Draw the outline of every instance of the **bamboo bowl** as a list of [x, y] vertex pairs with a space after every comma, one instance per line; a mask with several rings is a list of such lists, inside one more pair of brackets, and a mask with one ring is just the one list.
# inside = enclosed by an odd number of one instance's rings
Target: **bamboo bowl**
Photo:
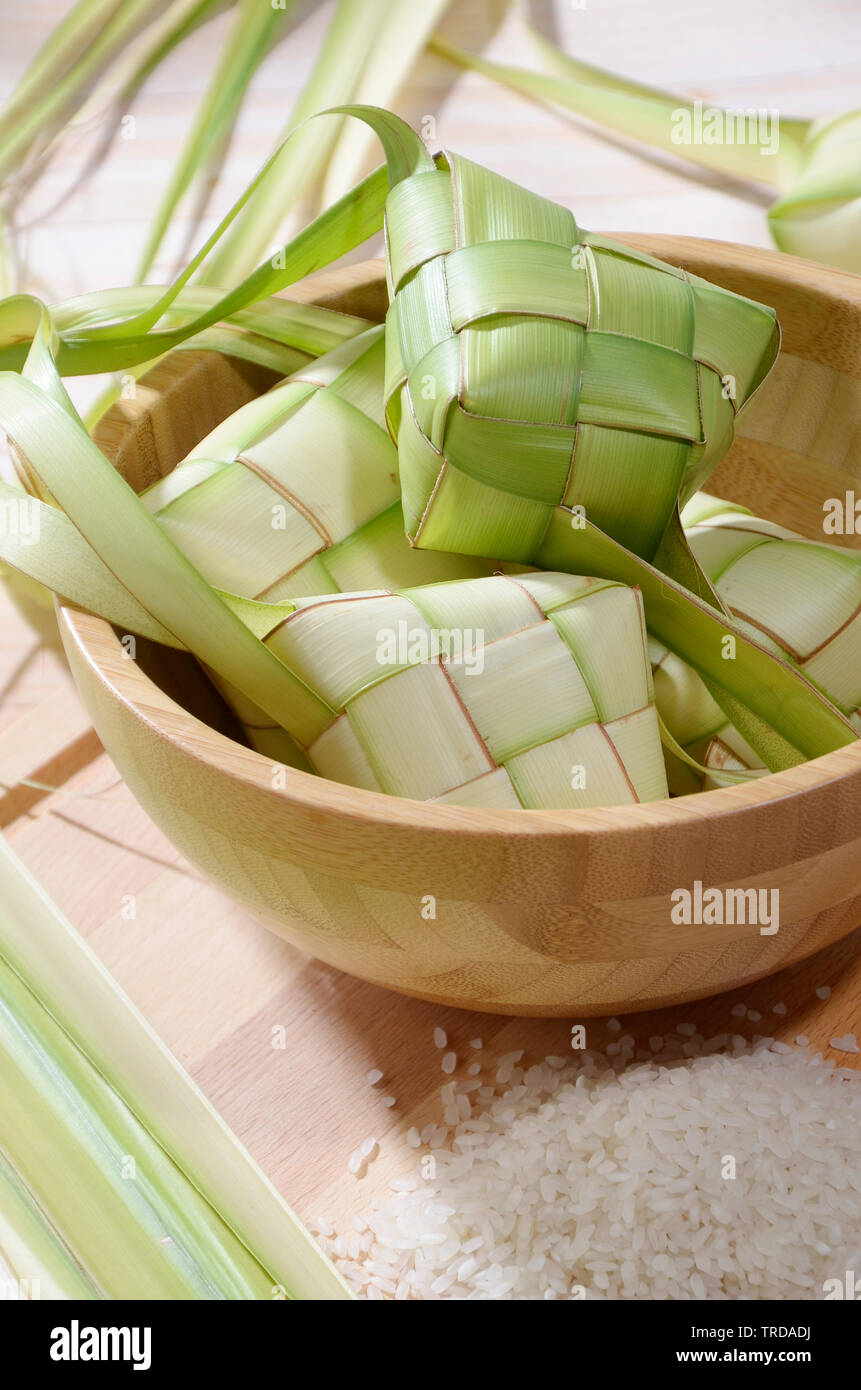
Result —
[[[861, 743], [760, 782], [669, 802], [585, 812], [510, 812], [436, 806], [369, 793], [290, 770], [283, 789], [273, 789], [270, 762], [236, 741], [232, 718], [190, 657], [139, 643], [137, 661], [128, 660], [112, 627], [90, 615], [64, 607], [59, 622], [71, 667], [100, 737], [141, 804], [187, 858], [265, 925], [327, 963], [378, 984], [444, 1004], [506, 1014], [580, 1016], [643, 1010], [704, 997], [765, 976], [834, 942], [861, 922]], [[712, 491], [820, 540], [823, 500], [861, 489], [861, 278], [774, 253], [713, 242], [657, 237], [628, 237], [632, 244], [776, 308], [784, 330], [778, 365], [743, 421], [736, 443], [710, 484]], [[215, 354], [181, 352], [151, 371], [134, 402], [119, 403], [98, 429], [99, 442], [131, 484], [140, 489], [171, 469], [218, 421], [273, 382], [270, 373]], [[670, 921], [670, 893], [698, 880], [708, 887], [779, 889], [780, 927], [775, 935], [761, 935], [757, 925], [679, 926]], [[385, 306], [381, 264], [368, 263], [306, 283], [296, 295], [379, 319]]]

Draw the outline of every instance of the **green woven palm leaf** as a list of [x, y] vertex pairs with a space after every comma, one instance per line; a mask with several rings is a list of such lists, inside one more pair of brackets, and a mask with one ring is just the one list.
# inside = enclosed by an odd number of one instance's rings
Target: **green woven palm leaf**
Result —
[[714, 468], [732, 441], [735, 420], [775, 360], [780, 336], [773, 311], [596, 235], [581, 232], [569, 211], [449, 152], [430, 160], [411, 131], [385, 113], [351, 108], [377, 129], [387, 153], [391, 190], [384, 209], [390, 307], [386, 331], [386, 415], [398, 448], [406, 530], [415, 546], [543, 565], [642, 585], [650, 629], [700, 672], [714, 696], [774, 771], [843, 744], [852, 736], [834, 712], [741, 632], [746, 663], [730, 673], [714, 667], [728, 615], [685, 544], [677, 512]]
[[[413, 550], [404, 534], [396, 452], [383, 424], [383, 328], [375, 327], [345, 341], [221, 423], [169, 475], [142, 494], [142, 499], [170, 538], [210, 584], [239, 597], [274, 602], [284, 598], [372, 588], [412, 586], [490, 573], [492, 565], [481, 559]], [[40, 530], [44, 544], [33, 550], [13, 526], [0, 537], [0, 552], [22, 581], [28, 575], [98, 611], [101, 594], [73, 580], [58, 537], [59, 516], [43, 512]], [[209, 663], [208, 672], [235, 711], [251, 746], [278, 762], [307, 768], [308, 762], [283, 728]], [[311, 350], [352, 329], [341, 314], [279, 302], [286, 311], [292, 340]], [[59, 322], [96, 315], [101, 305], [78, 302], [57, 312]], [[109, 614], [133, 631], [141, 631], [142, 614], [127, 606]], [[36, 497], [46, 496], [39, 480], [19, 458], [20, 479]], [[16, 505], [16, 494], [7, 488], [0, 496], [5, 505]]]
[[[303, 304], [280, 298], [262, 300], [179, 344], [182, 349], [219, 351], [287, 375], [372, 326], [367, 320], [311, 304]], [[51, 317], [57, 333], [96, 326], [114, 319], [118, 313], [139, 312], [160, 296], [158, 288], [141, 286], [123, 291], [101, 292], [84, 295], [52, 306]], [[48, 645], [59, 645], [51, 589], [29, 579], [19, 570], [3, 567], [0, 578], [23, 617]], [[218, 292], [197, 286], [178, 293], [170, 316], [181, 322], [217, 302]], [[130, 422], [154, 399], [153, 380], [141, 381], [154, 364], [144, 364], [132, 373], [137, 382], [128, 417]], [[128, 382], [116, 383], [91, 410], [88, 417], [95, 424]], [[13, 447], [12, 454], [24, 486], [38, 496], [46, 496], [36, 479], [29, 476], [24, 460], [16, 457]], [[15, 527], [2, 540], [9, 545], [15, 545]], [[16, 506], [15, 498], [6, 492], [3, 499], [6, 506]]]
[[667, 790], [639, 593], [624, 586], [566, 575], [534, 573], [449, 582], [401, 591], [323, 596], [284, 606], [291, 611], [265, 638], [266, 643], [333, 711], [306, 751], [317, 773], [354, 785], [416, 799], [515, 809], [581, 808], [663, 798]]
[[[861, 553], [806, 539], [752, 514], [748, 509], [701, 493], [684, 508], [683, 520], [692, 551], [732, 612], [756, 637], [814, 681], [840, 711], [861, 731]], [[658, 710], [674, 738], [695, 760], [712, 770], [764, 769], [761, 760], [709, 694], [696, 672], [663, 646], [650, 639]], [[670, 756], [670, 785], [676, 791], [698, 789], [701, 780]]]
[[[45, 335], [35, 337], [27, 367], [33, 378], [0, 377], [0, 410], [32, 476], [54, 504], [30, 498], [40, 517], [40, 545], [3, 543], [2, 558], [129, 630], [189, 650], [230, 690], [289, 736], [309, 768], [327, 777], [399, 795], [430, 799], [463, 795], [469, 803], [543, 808], [605, 804], [666, 796], [666, 783], [640, 593], [622, 584], [563, 575], [502, 575], [339, 595], [330, 569], [329, 592], [278, 604], [246, 596], [318, 574], [344, 532], [361, 530], [364, 509], [385, 516], [396, 480], [390, 442], [362, 407], [379, 406], [380, 334], [372, 331], [319, 360], [309, 374], [250, 404], [216, 429], [187, 463], [139, 499], [78, 426], [52, 366]], [[279, 556], [286, 573], [272, 578], [269, 555], [243, 595], [230, 594], [210, 583], [175, 540], [191, 547], [187, 507], [197, 502], [197, 526], [205, 533], [219, 517], [221, 549], [229, 551], [229, 527], [237, 525], [244, 562], [255, 547], [255, 531], [243, 532], [243, 516], [257, 525], [288, 497], [290, 524], [313, 523], [313, 543]], [[340, 449], [330, 450], [328, 470], [309, 465], [307, 424], [295, 424], [308, 408], [317, 439], [327, 409], [330, 443], [340, 434]], [[233, 478], [235, 496], [208, 498], [208, 487]], [[356, 451], [376, 433], [382, 448]], [[436, 565], [461, 567], [464, 562], [438, 555]], [[350, 488], [364, 501], [348, 513]], [[400, 534], [405, 560], [417, 559]], [[92, 507], [97, 493], [110, 505]]]
[[[62, 511], [33, 499], [43, 516], [43, 539], [34, 554], [24, 545], [10, 558], [43, 583], [49, 566], [61, 568], [65, 593], [128, 629], [194, 652], [231, 699], [258, 747], [270, 757], [354, 786], [420, 799], [515, 809], [578, 808], [664, 798], [667, 788], [640, 593], [621, 584], [548, 572], [489, 576], [404, 589], [322, 594], [272, 605], [210, 589], [268, 658], [271, 690], [250, 681], [195, 629], [186, 644], [158, 619], [174, 607], [155, 576], [136, 601], [120, 577], [98, 558]], [[269, 709], [268, 723], [255, 723]], [[130, 508], [141, 505], [129, 492]]]
[[[411, 586], [488, 574], [492, 563], [477, 558], [414, 550], [405, 536], [400, 498], [397, 452], [383, 425], [384, 342], [381, 326], [344, 343], [223, 422], [166, 477], [141, 496], [170, 537], [211, 585], [241, 597], [269, 602], [353, 590]], [[253, 747], [281, 762], [305, 765], [281, 727], [210, 668], [210, 674], [236, 712]]]
[[735, 418], [774, 362], [778, 338], [773, 311], [600, 236], [580, 231], [571, 212], [457, 155], [445, 154], [434, 171], [418, 174], [394, 187], [385, 210], [391, 303], [387, 321], [386, 415], [399, 445], [406, 526], [415, 545], [532, 560], [557, 506], [583, 507], [590, 521], [640, 556], [654, 557], [679, 497], [687, 499], [710, 473], [732, 441]]
[[376, 587], [399, 587], [488, 574], [492, 563], [473, 557], [418, 551], [411, 548], [403, 530], [397, 452], [386, 431], [383, 416], [384, 341], [382, 327], [375, 327], [336, 348], [221, 423], [165, 478], [142, 494], [143, 501], [172, 539], [211, 584], [244, 597], [269, 601]]

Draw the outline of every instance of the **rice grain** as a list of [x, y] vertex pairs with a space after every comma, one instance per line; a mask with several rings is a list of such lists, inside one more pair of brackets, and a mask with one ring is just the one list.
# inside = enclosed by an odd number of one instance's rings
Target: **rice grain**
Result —
[[[861, 1219], [861, 1073], [767, 1038], [750, 1043], [736, 1034], [705, 1040], [685, 1029], [636, 1062], [618, 1043], [615, 1057], [582, 1051], [559, 1065], [521, 1065], [522, 1051], [499, 1058], [497, 1086], [484, 1085], [467, 1097], [454, 1082], [447, 1083], [446, 1123], [409, 1130], [408, 1143], [434, 1152], [433, 1165], [417, 1153], [415, 1172], [391, 1182], [392, 1196], [374, 1200], [348, 1243], [318, 1223], [321, 1242], [359, 1293], [367, 1298], [420, 1299], [822, 1299], [824, 1282], [858, 1266]], [[366, 1164], [359, 1149], [349, 1159], [351, 1172]], [[832, 1042], [857, 1051], [853, 1034]]]

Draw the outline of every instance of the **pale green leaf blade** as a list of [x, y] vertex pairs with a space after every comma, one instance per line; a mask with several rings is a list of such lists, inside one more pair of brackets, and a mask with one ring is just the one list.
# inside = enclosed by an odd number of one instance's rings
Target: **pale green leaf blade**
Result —
[[119, 580], [155, 618], [204, 662], [238, 687], [306, 747], [328, 714], [326, 707], [247, 630], [176, 547], [75, 419], [29, 381], [4, 372], [0, 377], [0, 421], [47, 489]]
[[[760, 647], [736, 624], [581, 518], [573, 517], [564, 508], [555, 509], [536, 561], [548, 569], [571, 569], [641, 587], [649, 630], [662, 643], [691, 665], [703, 678], [733, 720], [773, 771], [835, 750], [853, 741], [856, 735], [848, 721], [801, 674]], [[729, 661], [723, 656], [727, 634], [735, 638], [734, 656]], [[753, 714], [752, 729], [745, 728], [744, 709]]]
[[206, 185], [214, 182], [218, 172], [215, 160], [222, 154], [255, 71], [276, 40], [294, 5], [294, 0], [287, 0], [283, 7], [261, 4], [259, 0], [237, 0], [233, 21], [216, 64], [180, 151], [172, 166], [170, 177], [150, 225], [135, 277], [135, 281], [144, 281], [155, 259], [180, 200], [193, 183]]
[[762, 153], [772, 145], [762, 138], [758, 142], [706, 143], [695, 138], [703, 117], [693, 102], [575, 63], [540, 39], [541, 53], [546, 63], [553, 56], [555, 72], [548, 74], [499, 63], [461, 49], [437, 36], [429, 45], [432, 50], [458, 67], [476, 71], [534, 100], [555, 104], [626, 136], [719, 172], [784, 187], [798, 166], [798, 140], [781, 123], [779, 151], [773, 154]]
[[[207, 1205], [208, 1234], [228, 1252], [232, 1235], [246, 1253], [234, 1249], [240, 1270], [243, 1263], [259, 1297], [274, 1296], [278, 1285], [292, 1298], [349, 1298], [345, 1285], [241, 1144], [50, 899], [0, 838], [0, 954], [74, 1048], [117, 1093], [116, 1109], [127, 1114], [126, 1125], [141, 1124], [169, 1166], [173, 1164], [204, 1201], [192, 1204], [202, 1215]], [[98, 1225], [87, 1212], [92, 1238], [98, 1240]], [[128, 1285], [129, 1270], [119, 1269], [118, 1276]], [[235, 1277], [225, 1265], [225, 1278]], [[60, 1182], [63, 1168], [55, 1164]]]

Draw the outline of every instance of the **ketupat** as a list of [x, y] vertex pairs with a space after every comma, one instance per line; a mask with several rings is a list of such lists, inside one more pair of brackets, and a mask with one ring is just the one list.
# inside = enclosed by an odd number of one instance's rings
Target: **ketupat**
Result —
[[[191, 351], [218, 351], [287, 376], [372, 326], [369, 321], [331, 309], [284, 299], [264, 299], [178, 345]], [[142, 286], [122, 291], [100, 292], [79, 296], [52, 306], [51, 317], [57, 332], [76, 331], [114, 319], [118, 313], [138, 312], [159, 297], [158, 289]], [[60, 646], [50, 589], [30, 579], [19, 568], [0, 569], [0, 578], [23, 617], [46, 644]], [[110, 387], [85, 417], [95, 425], [111, 403], [122, 397], [121, 413], [127, 426], [150, 404], [158, 379], [154, 362], [141, 366]], [[218, 302], [218, 292], [199, 286], [183, 289], [173, 302], [172, 315], [180, 322]], [[11, 449], [23, 484], [37, 496], [44, 496], [36, 478], [29, 476], [25, 462]], [[15, 506], [15, 496], [1, 485], [3, 505]], [[3, 540], [14, 542], [15, 527]], [[135, 384], [132, 395], [126, 394], [131, 381]], [[139, 381], [144, 375], [149, 375], [145, 385]]]
[[[392, 794], [464, 804], [538, 809], [575, 808], [664, 798], [667, 788], [640, 594], [624, 585], [568, 575], [536, 572], [456, 580], [401, 590], [332, 593], [273, 604], [211, 590], [285, 677], [285, 691], [263, 712], [280, 711], [266, 723], [233, 657], [226, 676], [221, 650], [211, 642], [203, 653], [193, 628], [186, 644], [210, 671], [246, 726], [250, 742], [268, 757], [353, 785]], [[160, 586], [150, 585], [143, 606], [131, 599], [121, 580], [85, 545], [80, 545], [66, 516], [34, 500], [45, 511], [44, 534], [61, 563], [66, 596], [147, 637], [182, 647], [172, 630], [159, 624]], [[40, 554], [21, 546], [15, 561], [41, 581]]]
[[491, 573], [491, 561], [412, 549], [403, 531], [397, 452], [385, 429], [383, 417], [383, 327], [374, 327], [334, 349], [233, 414], [202, 440], [172, 472], [140, 495], [167, 533], [211, 584], [248, 598], [270, 601], [377, 587], [416, 585]]
[[643, 558], [653, 559], [676, 509], [706, 478], [731, 444], [735, 419], [773, 364], [779, 336], [773, 311], [608, 239], [581, 231], [570, 211], [448, 152], [434, 168], [395, 185], [386, 207], [386, 244], [391, 303], [387, 316], [386, 401], [390, 430], [398, 441], [407, 531], [417, 546], [533, 561], [557, 505], [582, 509], [594, 525]]
[[391, 593], [329, 595], [297, 602], [265, 639], [271, 650], [323, 697], [334, 714], [306, 750], [316, 772], [336, 780], [395, 795], [464, 805], [536, 809], [582, 808], [664, 798], [667, 791], [639, 593], [625, 586], [562, 574], [532, 573], [448, 582]]
[[[812, 541], [756, 516], [746, 508], [700, 493], [681, 514], [692, 551], [733, 613], [765, 642], [812, 679], [861, 732], [861, 556], [858, 552]], [[722, 770], [766, 769], [690, 668], [654, 641], [650, 643], [659, 713], [668, 729], [684, 750], [713, 773], [706, 785], [719, 783]], [[677, 792], [699, 790], [700, 779], [670, 755], [670, 787]]]
[[[338, 780], [418, 797], [438, 797], [503, 768], [487, 787], [492, 801], [506, 780], [510, 802], [540, 808], [667, 795], [639, 593], [622, 585], [564, 576], [499, 576], [408, 588], [403, 594], [327, 595], [275, 605], [211, 587], [152, 512], [180, 502], [187, 515], [197, 489], [228, 479], [246, 495], [245, 519], [253, 524], [224, 573], [250, 573], [254, 526], [271, 526], [274, 493], [252, 468], [228, 463], [237, 442], [250, 447], [260, 468], [273, 416], [288, 430], [308, 402], [342, 424], [343, 438], [368, 444], [373, 477], [362, 476], [364, 504], [386, 511], [397, 477], [391, 443], [357, 404], [379, 380], [381, 334], [372, 332], [315, 363], [311, 380], [291, 381], [246, 406], [244, 431], [231, 416], [208, 437], [205, 453], [149, 491], [149, 508], [130, 490], [56, 397], [35, 417], [25, 407], [36, 388], [31, 380], [0, 377], [0, 411], [16, 422], [12, 429], [39, 490], [59, 505], [30, 500], [40, 511], [41, 545], [28, 548], [21, 538], [2, 538], [2, 557], [135, 632], [190, 649], [228, 691], [246, 724], [262, 709], [270, 718], [265, 747], [275, 757], [277, 729], [285, 730], [299, 750], [297, 761]], [[282, 436], [269, 466], [286, 469], [292, 521], [309, 527], [296, 553], [287, 544], [274, 558], [288, 570], [332, 560], [317, 529], [309, 525], [306, 490], [314, 474], [304, 423], [292, 439], [296, 461]], [[380, 647], [379, 631], [407, 620], [410, 630], [476, 631], [484, 669], [459, 681], [458, 655], [409, 653], [393, 667]], [[337, 486], [343, 472], [315, 478], [318, 522], [327, 502], [340, 527], [356, 525]], [[35, 338], [29, 370], [48, 380], [51, 366], [42, 338]], [[273, 588], [272, 555], [265, 555], [250, 588]], [[418, 563], [449, 571], [465, 563], [441, 554]], [[235, 515], [220, 497], [214, 511], [223, 535]], [[400, 532], [403, 564], [418, 560]], [[373, 622], [349, 631], [358, 613]], [[422, 741], [415, 726], [417, 709], [420, 729], [437, 735]], [[309, 614], [316, 641], [308, 652]], [[496, 640], [484, 648], [487, 628]]]
[[[492, 565], [479, 559], [412, 550], [404, 533], [396, 449], [385, 430], [383, 418], [383, 329], [377, 326], [344, 343], [237, 412], [208, 435], [166, 478], [142, 493], [142, 499], [171, 538], [212, 585], [243, 597], [271, 602], [317, 594], [423, 584], [490, 573]], [[267, 756], [292, 765], [306, 765], [283, 730], [236, 689], [209, 671], [238, 715], [251, 745]]]
[[431, 159], [412, 131], [388, 113], [353, 110], [375, 128], [386, 150], [391, 186], [385, 212], [389, 307], [386, 340], [386, 418], [398, 445], [406, 526], [415, 544], [618, 579], [642, 587], [650, 630], [697, 669], [714, 695], [774, 771], [838, 746], [852, 735], [818, 695], [738, 629], [734, 635], [744, 658], [731, 673], [716, 662], [729, 617], [685, 546], [676, 508], [707, 478], [731, 442], [735, 419], [775, 361], [779, 336], [773, 311], [612, 242], [579, 231], [570, 212], [448, 152]]

